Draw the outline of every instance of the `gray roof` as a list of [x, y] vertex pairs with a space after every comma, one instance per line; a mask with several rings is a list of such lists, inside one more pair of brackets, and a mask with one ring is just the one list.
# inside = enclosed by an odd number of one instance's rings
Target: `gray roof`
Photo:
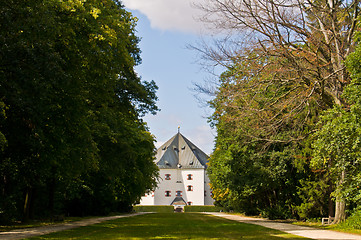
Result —
[[187, 204], [183, 198], [179, 196], [175, 197], [175, 198], [170, 205], [187, 205]]
[[182, 168], [206, 168], [209, 157], [201, 150], [186, 138], [179, 132], [170, 139], [159, 148], [157, 150], [156, 159], [156, 163], [159, 168], [175, 169]]

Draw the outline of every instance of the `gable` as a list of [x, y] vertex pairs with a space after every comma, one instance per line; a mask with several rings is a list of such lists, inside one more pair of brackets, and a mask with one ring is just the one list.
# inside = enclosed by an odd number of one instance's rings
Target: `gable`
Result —
[[159, 168], [167, 168], [171, 169], [180, 168], [206, 168], [209, 157], [201, 150], [190, 141], [181, 134], [178, 133], [170, 139], [159, 148], [157, 150], [156, 159], [156, 163]]

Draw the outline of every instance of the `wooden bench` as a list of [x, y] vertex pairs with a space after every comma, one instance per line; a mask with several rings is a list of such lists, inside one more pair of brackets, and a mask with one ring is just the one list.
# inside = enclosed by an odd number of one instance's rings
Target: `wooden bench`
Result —
[[334, 219], [334, 217], [325, 217], [323, 218], [322, 219], [322, 225], [327, 224], [331, 224]]

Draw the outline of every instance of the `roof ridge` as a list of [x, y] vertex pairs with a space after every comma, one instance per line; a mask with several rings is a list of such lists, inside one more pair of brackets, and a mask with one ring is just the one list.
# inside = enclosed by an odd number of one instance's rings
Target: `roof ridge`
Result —
[[157, 149], [156, 164], [161, 168], [172, 168], [170, 169], [186, 167], [187, 168], [206, 168], [207, 166], [206, 164], [208, 160], [209, 156], [203, 152], [203, 151], [187, 138], [182, 134], [178, 132], [161, 146], [161, 147]]

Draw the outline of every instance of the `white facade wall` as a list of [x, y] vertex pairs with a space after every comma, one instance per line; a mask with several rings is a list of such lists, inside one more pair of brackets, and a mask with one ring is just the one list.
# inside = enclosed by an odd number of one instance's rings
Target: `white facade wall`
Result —
[[205, 193], [204, 191], [204, 205], [214, 205], [214, 199], [212, 197], [212, 191], [210, 185], [210, 181], [206, 173], [204, 176]]
[[[177, 191], [181, 191], [181, 196], [187, 203], [191, 202], [191, 205], [213, 205], [213, 200], [211, 197], [211, 192], [209, 184], [209, 180], [206, 174], [204, 169], [160, 169], [159, 174], [160, 174], [160, 178], [157, 189], [155, 189], [154, 193], [147, 194], [147, 195], [141, 198], [140, 205], [171, 205], [172, 202], [177, 195]], [[170, 180], [166, 180], [166, 174], [170, 174]], [[191, 181], [187, 178], [189, 174], [193, 175]], [[170, 191], [170, 195], [168, 198], [166, 195], [166, 191]], [[192, 186], [190, 192], [188, 186]]]
[[[183, 169], [181, 170], [185, 191], [184, 199], [187, 203], [191, 201], [191, 205], [204, 205], [204, 169]], [[192, 174], [192, 180], [188, 180], [188, 174]], [[188, 186], [191, 186], [192, 191], [189, 191]]]
[[[176, 195], [176, 189], [182, 190], [180, 187], [181, 184], [177, 183], [178, 179], [177, 174], [177, 169], [160, 169], [159, 174], [160, 172], [160, 177], [157, 189], [155, 191], [154, 201], [154, 205], [170, 205], [175, 197]], [[166, 174], [170, 174], [170, 180], [166, 180]], [[168, 198], [166, 195], [166, 191], [170, 191], [170, 195]]]

